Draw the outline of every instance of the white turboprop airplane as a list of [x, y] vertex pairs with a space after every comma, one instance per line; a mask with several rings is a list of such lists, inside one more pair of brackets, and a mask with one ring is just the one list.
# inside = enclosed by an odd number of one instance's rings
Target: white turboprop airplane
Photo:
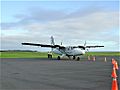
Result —
[[86, 41], [84, 45], [85, 46], [68, 46], [66, 47], [62, 45], [57, 45], [54, 43], [54, 39], [52, 35], [51, 38], [51, 45], [43, 44], [28, 43], [22, 43], [22, 45], [29, 45], [36, 46], [47, 47], [52, 48], [52, 52], [53, 52], [60, 55], [60, 57], [59, 55], [57, 59], [59, 59], [59, 60], [65, 56], [68, 56], [70, 59], [70, 56], [74, 57], [72, 58], [75, 59], [79, 60], [81, 55], [84, 55], [85, 53], [86, 48], [92, 48], [101, 47], [105, 47], [103, 46], [97, 46], [99, 45], [93, 46], [86, 46]]

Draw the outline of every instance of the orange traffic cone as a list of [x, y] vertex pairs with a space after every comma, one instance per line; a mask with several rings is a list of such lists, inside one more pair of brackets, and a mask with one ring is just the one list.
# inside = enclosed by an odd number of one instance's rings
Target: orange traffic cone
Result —
[[107, 61], [106, 56], [104, 60], [106, 63]]
[[112, 64], [114, 65], [116, 61], [114, 61], [116, 60], [112, 58]]
[[90, 56], [88, 56], [88, 60], [90, 60]]
[[118, 65], [117, 61], [115, 61], [114, 66], [117, 71], [118, 69]]
[[118, 90], [118, 86], [117, 79], [115, 78], [113, 78], [112, 85], [112, 90]]
[[116, 71], [114, 66], [113, 65], [113, 69], [111, 77], [116, 78], [117, 76]]
[[96, 59], [94, 55], [93, 57], [93, 61], [97, 60]]

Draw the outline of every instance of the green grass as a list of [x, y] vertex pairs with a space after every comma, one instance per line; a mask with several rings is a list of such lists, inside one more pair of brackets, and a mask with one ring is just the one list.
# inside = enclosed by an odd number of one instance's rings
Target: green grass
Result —
[[[0, 52], [0, 58], [47, 58], [47, 52]], [[93, 55], [98, 56], [120, 56], [120, 52], [88, 52], [84, 55], [86, 56], [88, 55], [92, 55], [95, 56]], [[56, 58], [58, 55], [57, 54], [53, 54], [53, 58]]]
[[[0, 52], [0, 58], [47, 58], [47, 52]], [[53, 54], [53, 57], [56, 58], [58, 56], [55, 54]]]
[[98, 56], [120, 56], [120, 52], [88, 52], [84, 55], [92, 55], [95, 56], [93, 55]]

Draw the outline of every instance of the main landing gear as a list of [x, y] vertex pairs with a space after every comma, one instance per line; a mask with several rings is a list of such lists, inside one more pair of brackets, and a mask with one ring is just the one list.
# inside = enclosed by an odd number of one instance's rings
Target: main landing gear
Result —
[[81, 58], [77, 56], [73, 56], [73, 60], [79, 61], [80, 59]]
[[76, 60], [79, 61], [80, 60], [80, 56], [79, 58], [78, 56]]
[[[80, 57], [78, 56], [73, 56], [72, 59], [77, 61], [81, 60], [80, 59]], [[63, 59], [63, 56], [58, 56], [57, 58], [59, 61], [62, 57]], [[72, 56], [68, 56], [69, 59], [71, 59], [70, 57]], [[64, 58], [65, 58], [66, 57], [64, 57]]]

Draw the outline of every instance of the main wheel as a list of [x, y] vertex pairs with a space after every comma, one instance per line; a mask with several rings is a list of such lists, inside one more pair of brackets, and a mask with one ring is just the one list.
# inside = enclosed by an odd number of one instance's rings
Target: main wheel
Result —
[[77, 57], [77, 61], [81, 60], [80, 59], [80, 57]]
[[60, 56], [58, 56], [57, 59], [60, 60]]

